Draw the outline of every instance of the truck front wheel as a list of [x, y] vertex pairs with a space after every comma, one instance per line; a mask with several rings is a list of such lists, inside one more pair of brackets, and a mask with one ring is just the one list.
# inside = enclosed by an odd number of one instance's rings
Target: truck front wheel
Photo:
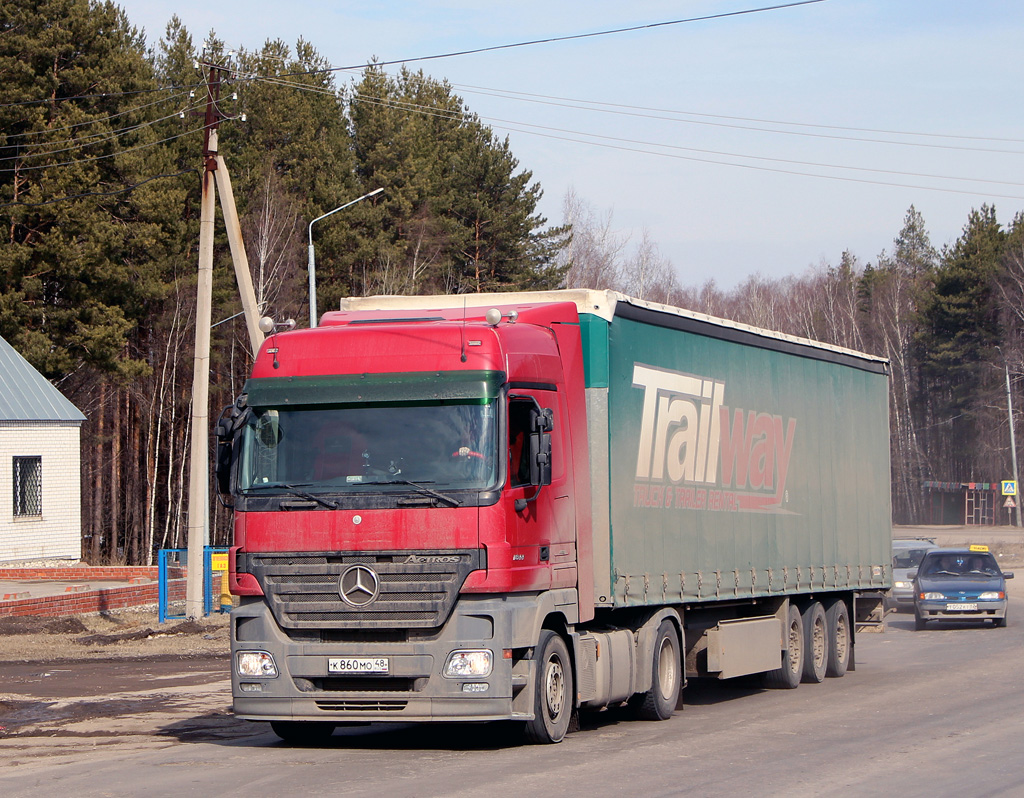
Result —
[[563, 739], [568, 729], [573, 709], [573, 699], [574, 693], [572, 667], [567, 646], [562, 638], [553, 631], [545, 629], [541, 633], [536, 650], [536, 674], [534, 692], [534, 719], [526, 723], [526, 736], [529, 741], [540, 744], [557, 743]]
[[638, 717], [647, 720], [666, 720], [672, 716], [678, 701], [681, 685], [681, 660], [679, 640], [674, 624], [667, 618], [660, 623], [653, 649], [651, 690], [636, 694], [628, 702]]

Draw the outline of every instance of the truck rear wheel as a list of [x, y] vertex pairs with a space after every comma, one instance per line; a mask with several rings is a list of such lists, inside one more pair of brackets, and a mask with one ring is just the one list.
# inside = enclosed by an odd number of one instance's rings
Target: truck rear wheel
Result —
[[808, 683], [819, 683], [823, 681], [825, 676], [830, 645], [829, 634], [824, 608], [820, 602], [814, 601], [805, 608], [802, 614], [802, 619], [804, 634], [804, 659], [802, 681]]
[[763, 682], [765, 687], [776, 689], [793, 689], [799, 686], [803, 672], [804, 644], [804, 634], [801, 614], [794, 604], [790, 604], [784, 629], [784, 634], [787, 641], [787, 649], [782, 654], [782, 660], [781, 667], [764, 673]]
[[672, 716], [678, 701], [681, 684], [681, 660], [679, 640], [674, 624], [666, 618], [660, 623], [655, 640], [651, 665], [652, 679], [650, 690], [632, 696], [629, 703], [638, 718], [649, 720], [666, 720]]
[[284, 741], [296, 745], [307, 745], [319, 743], [331, 737], [335, 729], [335, 723], [325, 722], [279, 721], [271, 721], [271, 727], [275, 734]]
[[529, 741], [540, 744], [558, 743], [565, 737], [572, 716], [574, 691], [572, 669], [568, 649], [563, 639], [553, 631], [545, 629], [541, 633], [536, 649], [536, 668], [534, 692], [534, 719], [526, 722], [526, 736]]
[[852, 640], [848, 609], [846, 603], [843, 599], [835, 599], [826, 610], [826, 623], [829, 634], [828, 661], [826, 671], [826, 677], [843, 677], [847, 671], [852, 657]]

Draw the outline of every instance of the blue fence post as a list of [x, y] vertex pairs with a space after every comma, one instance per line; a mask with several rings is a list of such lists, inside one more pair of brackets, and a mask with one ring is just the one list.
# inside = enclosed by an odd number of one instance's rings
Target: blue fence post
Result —
[[168, 588], [167, 581], [167, 550], [161, 549], [158, 553], [158, 619], [161, 624], [166, 621], [167, 609]]
[[187, 565], [187, 550], [179, 549], [161, 549], [158, 553], [158, 574], [159, 622], [163, 623], [171, 619], [178, 619], [185, 618], [184, 614], [172, 614], [170, 610], [169, 569], [173, 563], [178, 566]]

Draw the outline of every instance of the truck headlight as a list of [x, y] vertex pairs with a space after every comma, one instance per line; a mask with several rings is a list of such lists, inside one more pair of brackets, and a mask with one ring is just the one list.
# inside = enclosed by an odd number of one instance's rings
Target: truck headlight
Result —
[[277, 678], [278, 674], [276, 663], [272, 655], [266, 652], [258, 651], [251, 651], [247, 652], [238, 652], [236, 659], [236, 669], [239, 676], [248, 677]]
[[986, 600], [992, 600], [1003, 599], [1006, 595], [1001, 591], [986, 591], [988, 592], [983, 592], [979, 595], [979, 599]]
[[488, 650], [457, 650], [449, 654], [443, 670], [443, 676], [447, 678], [483, 678], [489, 676], [492, 670], [492, 652]]
[[940, 592], [925, 592], [920, 594], [920, 598], [923, 600], [944, 600], [945, 598], [944, 594]]

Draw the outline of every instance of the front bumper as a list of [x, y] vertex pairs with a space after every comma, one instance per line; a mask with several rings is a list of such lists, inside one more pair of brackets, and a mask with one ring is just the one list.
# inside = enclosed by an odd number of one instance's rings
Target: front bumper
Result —
[[[1006, 618], [1007, 600], [984, 600], [972, 599], [964, 602], [945, 600], [918, 600], [914, 606], [916, 614], [925, 620], [967, 621], [982, 621]], [[975, 609], [963, 609], [958, 606], [964, 604], [974, 605]]]
[[[286, 632], [280, 628], [268, 606], [259, 598], [247, 599], [232, 612], [232, 689], [234, 714], [240, 718], [259, 721], [286, 720], [333, 722], [478, 721], [533, 718], [529, 687], [533, 679], [532, 647], [535, 643], [533, 626], [542, 602], [538, 596], [493, 597], [462, 595], [446, 623], [439, 630], [415, 630], [402, 634]], [[489, 649], [493, 655], [491, 675], [481, 678], [446, 678], [441, 674], [450, 652], [460, 649]], [[327, 659], [336, 657], [387, 658], [388, 674], [371, 676], [329, 673]], [[277, 678], [242, 677], [237, 673], [236, 654], [243, 651], [264, 651], [272, 655], [279, 669]]]
[[912, 610], [915, 603], [913, 588], [898, 588], [894, 586], [890, 591], [887, 601], [887, 607], [891, 609], [902, 610]]

